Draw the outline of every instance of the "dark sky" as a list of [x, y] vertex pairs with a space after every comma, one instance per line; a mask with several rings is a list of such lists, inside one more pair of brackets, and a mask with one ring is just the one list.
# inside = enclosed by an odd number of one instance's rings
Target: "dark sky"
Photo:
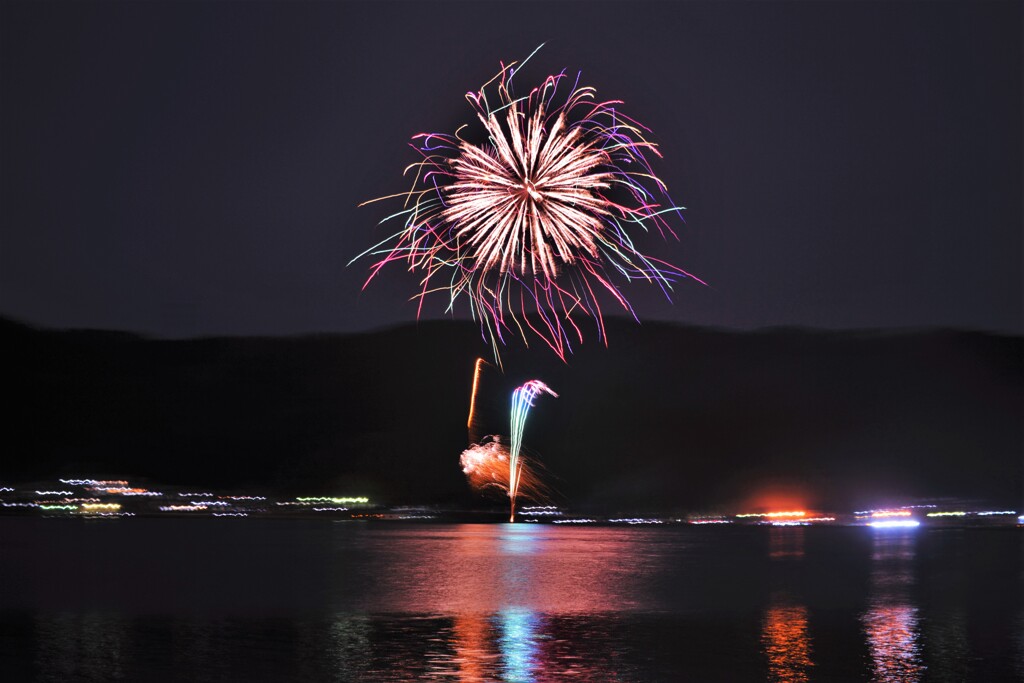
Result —
[[[651, 128], [665, 158], [656, 168], [687, 213], [678, 241], [653, 250], [711, 283], [709, 289], [686, 283], [671, 306], [642, 288], [627, 290], [642, 318], [742, 328], [783, 325], [847, 328], [949, 326], [1022, 333], [1022, 5], [1018, 2], [456, 2], [132, 2], [5, 2], [0, 12], [0, 312], [38, 324], [129, 329], [164, 336], [364, 330], [414, 319], [410, 282], [397, 267], [359, 294], [369, 263], [344, 264], [385, 234], [373, 227], [388, 207], [356, 208], [360, 201], [407, 189], [400, 170], [417, 157], [405, 144], [418, 131], [450, 131], [472, 116], [462, 96], [497, 72], [499, 60], [519, 60], [545, 42], [535, 59], [545, 71], [582, 70], [584, 80]], [[441, 300], [427, 314], [442, 315]]]

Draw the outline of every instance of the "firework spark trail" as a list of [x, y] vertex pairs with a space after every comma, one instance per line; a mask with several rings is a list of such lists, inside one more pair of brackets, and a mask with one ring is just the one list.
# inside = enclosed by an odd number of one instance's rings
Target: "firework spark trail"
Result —
[[[620, 100], [598, 101], [593, 87], [579, 87], [579, 74], [564, 97], [571, 81], [564, 72], [550, 76], [524, 96], [516, 97], [511, 82], [522, 66], [513, 62], [467, 98], [488, 141], [476, 145], [462, 136], [467, 124], [453, 134], [420, 133], [410, 143], [422, 158], [405, 169], [414, 176], [409, 191], [363, 203], [403, 197], [403, 208], [382, 220], [403, 220], [402, 228], [359, 256], [378, 256], [364, 287], [390, 262], [406, 261], [408, 270], [421, 274], [418, 315], [427, 294], [447, 290], [449, 313], [461, 296], [468, 298], [470, 310], [499, 360], [498, 343], [505, 344], [506, 333], [517, 332], [526, 342], [531, 333], [541, 339], [562, 359], [584, 335], [571, 316], [577, 313], [594, 318], [599, 338], [607, 343], [598, 296], [602, 291], [632, 316], [636, 316], [617, 283], [643, 280], [657, 285], [668, 298], [674, 281], [694, 276], [637, 250], [631, 232], [657, 232], [662, 238], [677, 237], [667, 219], [674, 215], [681, 220], [681, 208], [671, 203], [665, 184], [655, 175], [647, 156], [662, 156], [645, 136], [649, 130], [619, 111]], [[533, 314], [542, 322], [538, 327], [527, 317]]]
[[535, 398], [542, 393], [547, 393], [557, 398], [559, 396], [545, 384], [538, 380], [530, 380], [514, 390], [512, 399], [511, 422], [511, 446], [508, 459], [509, 468], [508, 493], [510, 500], [510, 522], [514, 522], [514, 516], [516, 499], [519, 493], [522, 471], [520, 456], [522, 437], [529, 410], [533, 407]]

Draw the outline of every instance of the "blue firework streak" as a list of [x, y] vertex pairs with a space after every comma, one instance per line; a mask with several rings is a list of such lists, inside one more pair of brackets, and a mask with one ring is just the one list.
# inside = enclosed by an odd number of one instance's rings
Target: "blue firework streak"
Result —
[[530, 380], [514, 390], [512, 397], [511, 422], [511, 445], [509, 453], [509, 478], [508, 493], [510, 500], [510, 522], [514, 522], [514, 517], [516, 498], [518, 494], [522, 470], [519, 454], [521, 449], [523, 432], [526, 420], [536, 398], [542, 393], [547, 393], [555, 397], [559, 396], [540, 380]]

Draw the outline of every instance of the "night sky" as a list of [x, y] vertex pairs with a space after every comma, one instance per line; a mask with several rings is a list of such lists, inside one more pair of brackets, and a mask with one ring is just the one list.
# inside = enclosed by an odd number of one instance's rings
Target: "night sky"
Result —
[[[275, 2], [7, 2], [0, 9], [0, 313], [44, 326], [114, 328], [172, 337], [366, 330], [413, 320], [411, 280], [397, 267], [359, 294], [369, 263], [347, 261], [388, 233], [374, 227], [390, 206], [356, 207], [362, 201], [408, 188], [400, 172], [417, 157], [405, 144], [418, 131], [450, 131], [473, 115], [462, 96], [497, 72], [500, 62], [521, 59], [546, 42], [534, 60], [546, 72], [582, 70], [584, 80], [651, 128], [665, 158], [656, 167], [676, 202], [688, 207], [679, 240], [647, 249], [711, 283], [683, 283], [672, 306], [641, 286], [627, 291], [641, 318], [737, 328], [790, 325], [843, 329], [941, 326], [1021, 334], [1022, 8], [1020, 2], [632, 2], [626, 3], [542, 2]], [[425, 316], [443, 316], [442, 299]]]

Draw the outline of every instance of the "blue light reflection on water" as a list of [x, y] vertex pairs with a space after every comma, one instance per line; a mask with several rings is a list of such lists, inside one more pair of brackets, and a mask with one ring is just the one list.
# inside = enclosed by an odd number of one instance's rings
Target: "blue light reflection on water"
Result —
[[545, 529], [546, 528], [538, 525], [521, 523], [517, 524], [501, 524], [500, 538], [501, 542], [501, 551], [506, 554], [513, 555], [530, 555], [540, 552]]
[[[504, 679], [512, 683], [532, 683], [537, 665], [537, 632], [540, 619], [537, 614], [527, 607], [510, 605], [502, 608], [498, 616], [500, 634], [498, 642], [502, 658]], [[540, 551], [539, 527], [527, 524], [506, 524], [501, 527], [501, 553], [512, 556], [534, 555]], [[503, 578], [507, 587], [530, 579], [517, 563], [506, 563]]]
[[538, 630], [540, 619], [536, 613], [526, 608], [518, 607], [510, 607], [501, 611], [498, 617], [500, 628], [499, 646], [502, 656], [504, 679], [512, 683], [530, 683], [535, 680], [535, 672], [537, 668]]

